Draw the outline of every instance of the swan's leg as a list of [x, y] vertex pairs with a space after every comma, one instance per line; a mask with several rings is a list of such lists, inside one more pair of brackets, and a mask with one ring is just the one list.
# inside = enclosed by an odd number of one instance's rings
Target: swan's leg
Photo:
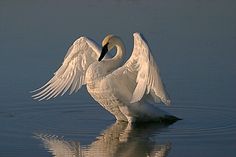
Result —
[[123, 116], [124, 114], [127, 119], [129, 123], [131, 123], [135, 122], [136, 119], [134, 115], [132, 114], [134, 113], [131, 113], [129, 108], [127, 106], [123, 105], [124, 106], [119, 106], [120, 111], [123, 113]]

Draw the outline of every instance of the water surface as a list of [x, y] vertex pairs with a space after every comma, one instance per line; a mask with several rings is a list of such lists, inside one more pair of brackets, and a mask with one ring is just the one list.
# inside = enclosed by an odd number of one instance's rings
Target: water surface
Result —
[[[88, 156], [95, 154], [102, 156], [163, 156], [174, 157], [178, 156], [215, 157], [222, 156], [233, 157], [236, 149], [236, 96], [236, 68], [236, 2], [232, 0], [182, 0], [176, 1], [172, 0], [162, 1], [122, 0], [82, 1], [70, 0], [65, 2], [61, 0], [22, 1], [0, 0], [0, 68], [1, 72], [0, 91], [0, 157], [17, 157], [21, 156], [48, 157], [59, 154], [63, 156], [67, 155]], [[68, 48], [81, 34], [89, 37], [100, 43], [107, 33], [118, 34], [125, 41], [127, 51], [131, 52], [133, 45], [132, 32], [141, 32], [149, 43], [153, 55], [159, 66], [164, 82], [173, 102], [172, 107], [159, 106], [163, 109], [184, 119], [168, 126], [148, 124], [132, 127], [124, 123], [116, 123], [114, 117], [101, 108], [87, 93], [86, 88], [82, 88], [79, 92], [70, 96], [66, 95], [49, 101], [38, 102], [31, 99], [29, 91], [38, 87], [48, 80], [60, 65]]]

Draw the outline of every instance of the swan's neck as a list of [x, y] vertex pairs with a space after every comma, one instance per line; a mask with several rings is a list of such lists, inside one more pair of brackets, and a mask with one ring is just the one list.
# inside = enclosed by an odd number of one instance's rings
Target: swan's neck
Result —
[[125, 48], [123, 43], [122, 42], [122, 41], [118, 42], [117, 42], [116, 46], [115, 44], [116, 48], [116, 54], [112, 59], [113, 62], [118, 62], [118, 64], [122, 63], [125, 52]]
[[107, 69], [108, 67], [107, 71], [113, 71], [119, 67], [121, 66], [123, 59], [123, 58], [125, 54], [125, 48], [123, 42], [119, 39], [117, 38], [114, 43], [114, 45], [116, 48], [116, 54], [113, 58], [109, 59], [107, 59], [105, 60], [107, 65]]

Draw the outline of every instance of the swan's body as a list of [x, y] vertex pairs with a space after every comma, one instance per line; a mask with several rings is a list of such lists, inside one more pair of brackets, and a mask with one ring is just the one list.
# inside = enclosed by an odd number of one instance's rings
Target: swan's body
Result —
[[[69, 50], [62, 65], [55, 74], [55, 76], [46, 84], [37, 90], [42, 90], [33, 96], [36, 99], [42, 100], [45, 99], [49, 99], [62, 93], [62, 96], [70, 87], [70, 93], [78, 90], [82, 85], [86, 84], [88, 91], [91, 95], [98, 103], [115, 116], [117, 120], [121, 120], [130, 122], [139, 121], [146, 121], [165, 117], [169, 115], [152, 104], [162, 102], [169, 106], [170, 100], [167, 95], [160, 77], [158, 68], [145, 41], [143, 39], [139, 33], [134, 33], [134, 47], [132, 55], [126, 63], [122, 66], [121, 65], [123, 57], [125, 53], [125, 48], [123, 43], [118, 36], [109, 35], [104, 39], [102, 45], [103, 45], [102, 54], [100, 48], [93, 42], [85, 37], [82, 37], [75, 41]], [[106, 58], [102, 60], [108, 50], [109, 51], [116, 46], [117, 54], [112, 58]]]

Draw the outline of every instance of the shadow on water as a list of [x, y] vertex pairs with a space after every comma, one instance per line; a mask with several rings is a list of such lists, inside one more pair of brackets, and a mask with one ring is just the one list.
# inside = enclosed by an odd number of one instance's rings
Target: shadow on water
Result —
[[131, 125], [125, 122], [115, 122], [98, 136], [91, 144], [87, 145], [82, 145], [79, 141], [67, 140], [65, 138], [54, 135], [43, 134], [39, 133], [35, 134], [36, 138], [42, 141], [43, 145], [53, 156], [58, 157], [63, 157], [65, 156], [70, 157], [74, 156], [78, 157], [91, 156], [103, 157], [124, 156], [133, 156], [137, 157], [150, 156], [166, 157], [171, 148], [171, 142], [161, 143], [157, 143], [156, 140], [152, 140], [153, 135], [168, 127], [168, 124], [147, 123], [149, 124], [140, 123], [136, 125]]

